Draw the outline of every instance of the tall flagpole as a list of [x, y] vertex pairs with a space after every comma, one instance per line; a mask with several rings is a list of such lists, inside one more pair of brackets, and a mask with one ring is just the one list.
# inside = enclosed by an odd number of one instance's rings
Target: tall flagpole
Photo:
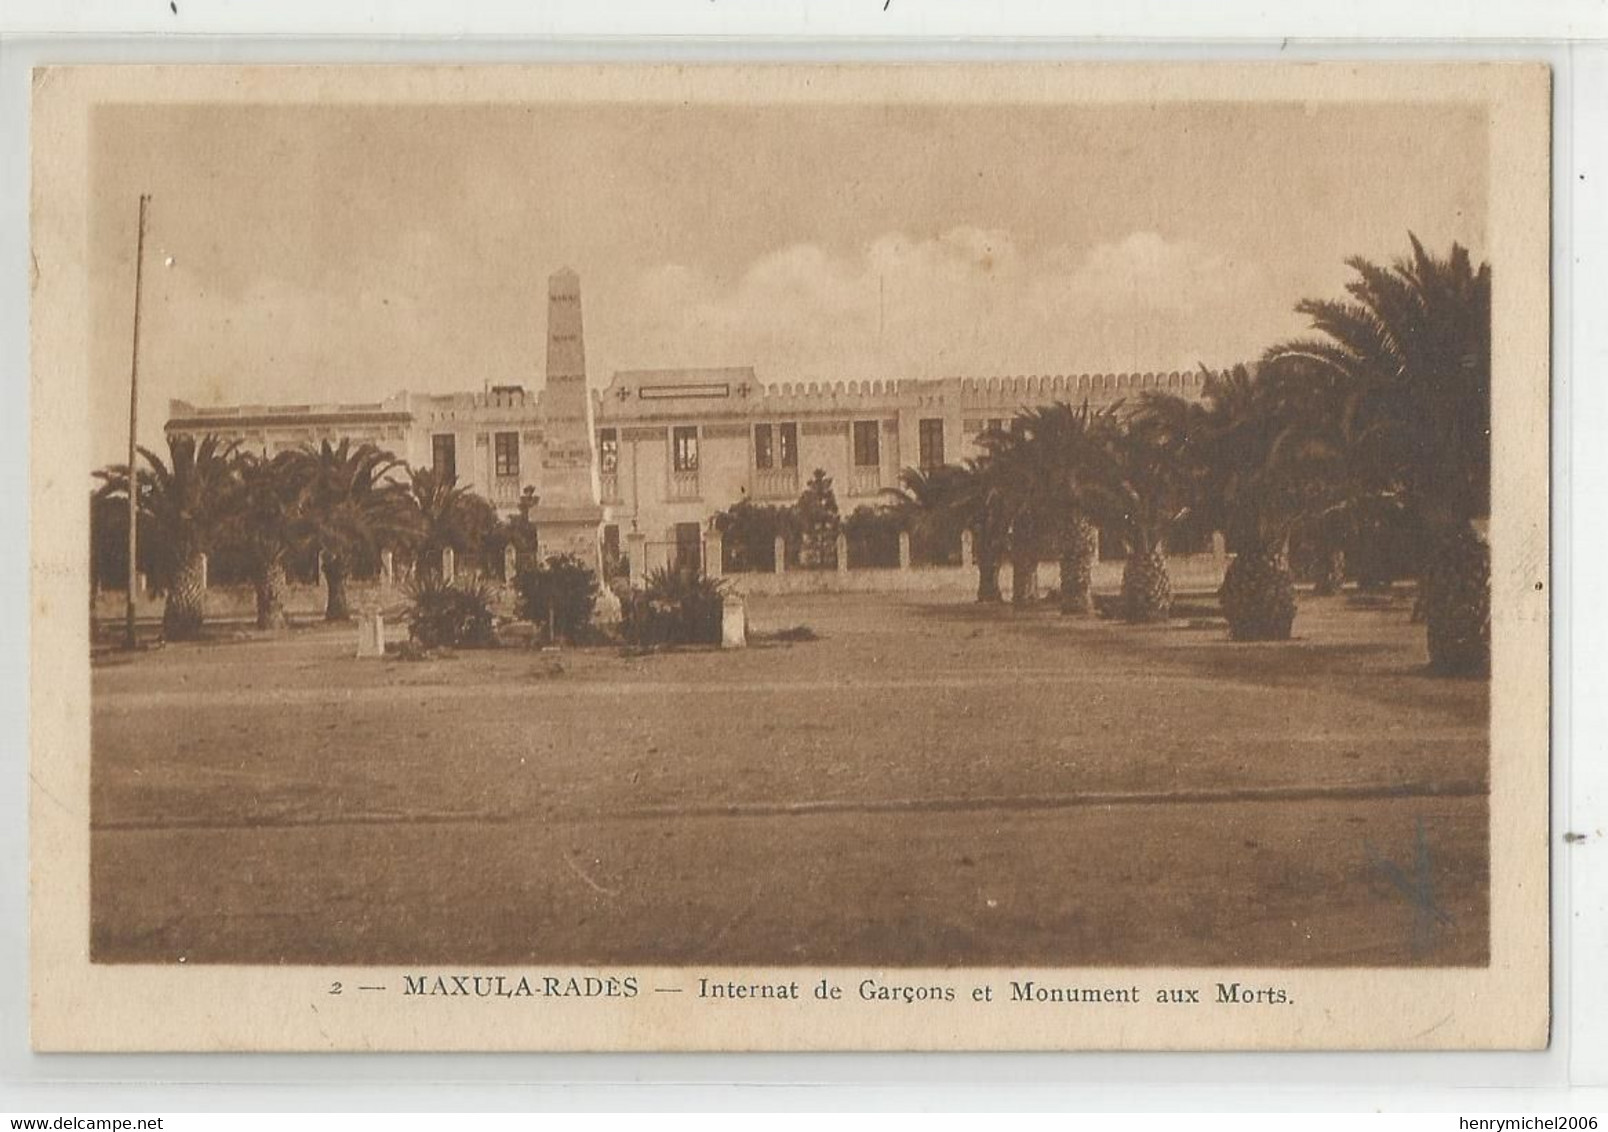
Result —
[[149, 194], [142, 193], [139, 199], [139, 220], [136, 252], [133, 333], [130, 388], [128, 460], [128, 535], [127, 594], [125, 624], [125, 648], [137, 648], [136, 622], [136, 592], [138, 580], [137, 551], [138, 545], [137, 532], [138, 498], [137, 469], [138, 372], [143, 256]]

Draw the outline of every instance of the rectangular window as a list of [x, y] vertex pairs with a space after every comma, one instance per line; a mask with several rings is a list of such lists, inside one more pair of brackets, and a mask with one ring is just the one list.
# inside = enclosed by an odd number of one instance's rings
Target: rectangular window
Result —
[[872, 421], [857, 421], [853, 423], [853, 454], [854, 464], [858, 467], [880, 467], [879, 421]]
[[1004, 431], [1004, 420], [1001, 418], [989, 418], [986, 422], [986, 431], [998, 433]]
[[773, 468], [774, 464], [773, 432], [771, 424], [759, 424], [754, 427], [754, 460], [756, 469], [767, 470]]
[[436, 474], [451, 483], [456, 480], [455, 446], [455, 434], [436, 434], [432, 436], [432, 465]]
[[673, 466], [677, 472], [692, 472], [698, 470], [698, 430], [696, 426], [676, 426], [673, 430]]
[[519, 434], [515, 432], [499, 432], [494, 434], [495, 475], [499, 477], [513, 477], [519, 475]]
[[941, 466], [945, 463], [944, 444], [944, 422], [942, 418], [920, 420], [918, 437], [919, 449], [919, 464], [922, 469], [933, 469]]
[[599, 449], [600, 469], [603, 474], [611, 474], [617, 471], [619, 450], [617, 429], [609, 428], [600, 430], [599, 435]]
[[785, 423], [778, 426], [778, 434], [780, 454], [780, 465], [784, 468], [798, 468], [798, 427], [796, 423]]

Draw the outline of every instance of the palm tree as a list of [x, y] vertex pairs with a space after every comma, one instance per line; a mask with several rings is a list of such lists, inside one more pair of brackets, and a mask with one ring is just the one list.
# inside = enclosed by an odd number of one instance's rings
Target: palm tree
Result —
[[297, 493], [291, 453], [282, 453], [271, 459], [244, 452], [239, 461], [239, 487], [227, 520], [225, 541], [242, 549], [250, 570], [256, 601], [256, 624], [259, 629], [280, 629], [289, 623], [284, 609], [287, 587], [286, 560], [291, 552], [297, 517]]
[[1193, 402], [1165, 393], [1147, 394], [1140, 407], [1166, 434], [1189, 483], [1187, 523], [1199, 533], [1222, 532], [1234, 553], [1219, 594], [1232, 640], [1289, 640], [1296, 611], [1295, 589], [1287, 557], [1291, 530], [1313, 501], [1308, 486], [1309, 446], [1295, 442], [1289, 408], [1279, 397], [1280, 387], [1241, 364], [1220, 373], [1204, 372], [1203, 398]]
[[1012, 606], [1024, 606], [1037, 596], [1037, 566], [1043, 550], [1044, 532], [1051, 528], [1045, 519], [1054, 512], [1050, 500], [1051, 469], [1042, 445], [1034, 444], [1020, 428], [1021, 416], [1016, 416], [1009, 426], [987, 430], [977, 438], [984, 455], [976, 463], [979, 474], [987, 483], [1005, 535], [1007, 559], [1012, 571]]
[[978, 460], [959, 465], [945, 465], [928, 469], [907, 468], [901, 473], [899, 489], [890, 489], [894, 508], [912, 528], [936, 539], [947, 539], [968, 530], [972, 535], [974, 559], [979, 573], [976, 600], [993, 604], [1003, 600], [998, 583], [999, 567], [1008, 529], [1008, 518], [1001, 503], [997, 484]]
[[1001, 475], [1014, 512], [1029, 514], [1032, 533], [1043, 532], [1059, 547], [1061, 580], [1060, 611], [1067, 615], [1092, 611], [1092, 568], [1097, 549], [1096, 528], [1090, 517], [1096, 482], [1104, 471], [1102, 430], [1112, 428], [1115, 407], [1093, 411], [1086, 400], [1079, 408], [1063, 401], [1019, 412], [1010, 430], [984, 436], [997, 473]]
[[1346, 286], [1351, 301], [1307, 300], [1297, 305], [1321, 337], [1275, 347], [1269, 358], [1304, 358], [1342, 379], [1346, 391], [1342, 427], [1361, 461], [1376, 470], [1377, 479], [1399, 486], [1405, 505], [1421, 524], [1426, 553], [1420, 579], [1431, 669], [1443, 674], [1486, 674], [1489, 670], [1489, 548], [1474, 528], [1475, 521], [1488, 516], [1490, 484], [1490, 268], [1486, 263], [1475, 267], [1467, 250], [1456, 243], [1444, 260], [1431, 255], [1411, 233], [1412, 254], [1387, 269], [1356, 256], [1346, 262], [1357, 276]]
[[288, 464], [297, 490], [297, 541], [320, 554], [327, 587], [326, 621], [348, 620], [350, 614], [345, 583], [355, 562], [384, 548], [404, 543], [415, 531], [405, 485], [389, 481], [388, 474], [404, 466], [398, 458], [370, 443], [353, 444], [348, 438], [337, 443], [327, 440], [295, 450]]
[[1381, 531], [1395, 531], [1397, 524], [1380, 522], [1402, 512], [1400, 486], [1368, 461], [1369, 454], [1359, 448], [1347, 409], [1351, 384], [1330, 368], [1298, 354], [1267, 355], [1255, 370], [1261, 394], [1281, 421], [1282, 430], [1276, 443], [1284, 470], [1299, 473], [1306, 505], [1295, 521], [1291, 535], [1304, 537], [1314, 574], [1313, 594], [1323, 596], [1338, 593], [1353, 570], [1377, 559], [1387, 549]]
[[[169, 437], [169, 462], [142, 446], [139, 451], [147, 467], [133, 471], [138, 511], [145, 520], [153, 584], [166, 595], [162, 625], [163, 638], [172, 642], [199, 637], [205, 618], [206, 554], [219, 540], [239, 489], [237, 444], [209, 434], [199, 442], [189, 437]], [[95, 472], [102, 483], [99, 493], [103, 498], [126, 498], [130, 488], [130, 469], [123, 464]]]
[[412, 529], [408, 536], [414, 555], [416, 572], [421, 575], [440, 571], [443, 550], [450, 548], [457, 554], [477, 553], [498, 525], [498, 517], [491, 503], [467, 488], [456, 486], [455, 477], [448, 477], [431, 468], [418, 468], [410, 470], [406, 498]]
[[1088, 493], [1099, 522], [1118, 533], [1126, 550], [1121, 587], [1121, 608], [1124, 619], [1132, 623], [1168, 620], [1173, 597], [1165, 555], [1166, 539], [1186, 511], [1190, 488], [1176, 448], [1176, 438], [1153, 413], [1130, 413], [1118, 426], [1101, 429], [1102, 452], [1097, 466], [1104, 471], [1089, 484]]

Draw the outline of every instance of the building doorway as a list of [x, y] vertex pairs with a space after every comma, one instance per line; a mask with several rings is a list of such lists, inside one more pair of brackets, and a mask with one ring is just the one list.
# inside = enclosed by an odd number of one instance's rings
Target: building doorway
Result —
[[674, 568], [679, 572], [689, 572], [695, 574], [701, 572], [702, 540], [701, 524], [696, 522], [675, 524], [675, 545]]

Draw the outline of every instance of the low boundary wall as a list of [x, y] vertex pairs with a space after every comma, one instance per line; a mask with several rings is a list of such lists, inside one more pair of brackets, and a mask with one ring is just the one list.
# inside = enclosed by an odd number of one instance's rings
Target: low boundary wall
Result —
[[[948, 566], [912, 566], [908, 568], [877, 568], [794, 570], [783, 573], [732, 573], [724, 576], [733, 589], [740, 594], [769, 595], [836, 593], [971, 593], [977, 588], [976, 567]], [[1167, 562], [1174, 591], [1213, 592], [1221, 585], [1228, 558], [1210, 554], [1172, 557]], [[250, 585], [211, 586], [206, 597], [206, 617], [219, 621], [248, 621], [256, 619], [255, 594]], [[391, 610], [407, 600], [401, 586], [373, 580], [347, 582], [348, 603], [354, 613], [376, 608]], [[287, 587], [285, 605], [287, 614], [299, 620], [319, 618], [325, 609], [326, 591], [322, 585], [296, 584]], [[101, 590], [93, 598], [93, 616], [97, 622], [116, 621], [124, 615], [125, 604], [122, 590]], [[1121, 561], [1097, 562], [1092, 581], [1097, 592], [1116, 592], [1120, 587]], [[142, 619], [161, 618], [164, 598], [146, 593], [136, 599], [136, 615]], [[1037, 570], [1040, 593], [1060, 586], [1060, 570], [1057, 562], [1042, 562]], [[1012, 571], [1004, 565], [999, 572], [1001, 592], [1008, 598], [1011, 594]]]

